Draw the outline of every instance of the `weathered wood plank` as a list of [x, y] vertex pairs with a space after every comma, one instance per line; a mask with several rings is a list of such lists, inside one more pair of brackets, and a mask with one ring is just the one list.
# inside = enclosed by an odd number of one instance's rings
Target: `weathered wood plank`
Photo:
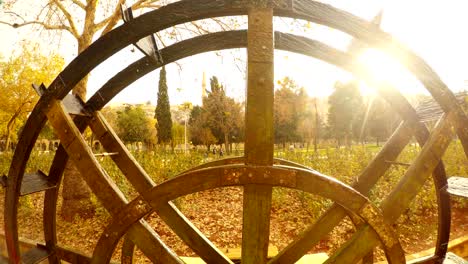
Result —
[[[153, 63], [160, 63], [162, 62], [162, 58], [159, 52], [156, 41], [153, 34], [151, 34], [134, 43], [135, 46], [144, 54], [150, 58], [155, 62]], [[122, 4], [121, 8], [122, 18], [125, 23], [126, 23], [134, 19], [132, 9], [130, 8], [126, 8], [126, 10]]]
[[21, 185], [21, 189], [20, 194], [22, 196], [42, 191], [52, 188], [56, 188], [56, 183], [52, 181], [49, 177], [42, 172], [42, 171], [39, 170], [35, 173], [29, 173], [24, 175]]
[[117, 213], [112, 221], [105, 229], [101, 235], [94, 249], [91, 264], [107, 263], [111, 260], [112, 254], [120, 239], [130, 227], [140, 219], [152, 209], [143, 199], [141, 195], [128, 204], [118, 213]]
[[[56, 230], [57, 202], [59, 194], [59, 188], [55, 188], [46, 190], [44, 200], [43, 226], [44, 230], [44, 237], [46, 244], [49, 248], [58, 248]], [[68, 154], [61, 144], [60, 144], [56, 152], [49, 171], [49, 176], [51, 180], [57, 183], [57, 186], [60, 186], [65, 168], [68, 161]], [[88, 119], [84, 116], [78, 116], [73, 119], [80, 133], [83, 133], [86, 127], [85, 124]], [[50, 264], [59, 264], [60, 261], [56, 254], [49, 256], [48, 260]], [[57, 249], [55, 252], [59, 252]], [[69, 261], [71, 263], [75, 263], [70, 261]]]
[[450, 252], [448, 252], [444, 261], [443, 264], [468, 264], [468, 261]]
[[44, 260], [51, 254], [52, 254], [52, 251], [43, 246], [39, 245], [37, 245], [37, 246], [29, 250], [23, 254], [21, 255], [21, 259], [22, 263], [29, 264], [34, 264], [39, 263]]
[[59, 246], [55, 249], [57, 255], [60, 259], [69, 263], [76, 264], [89, 264], [91, 261], [91, 257], [82, 253], [63, 247]]
[[[90, 116], [90, 113], [85, 109], [83, 104], [79, 103], [81, 102], [77, 96], [73, 94], [67, 94], [62, 101], [63, 104], [65, 108], [68, 113], [73, 115]], [[39, 85], [35, 84], [32, 84], [32, 86], [39, 96], [43, 96], [47, 91], [46, 87], [43, 83]]]
[[[265, 165], [273, 165], [273, 152], [274, 142], [273, 119], [274, 84], [274, 64], [273, 9], [256, 7], [250, 9], [248, 15], [248, 34], [247, 39], [248, 55], [248, 72], [246, 109], [245, 150], [246, 164]], [[266, 263], [269, 243], [269, 235], [272, 188], [268, 186], [254, 185], [244, 185], [243, 204], [242, 262], [243, 264]]]
[[[144, 195], [155, 185], [149, 176], [128, 151], [124, 145], [119, 139], [116, 134], [108, 124], [100, 113], [96, 113], [90, 124], [91, 128], [100, 142], [107, 151], [120, 153], [117, 155], [110, 156], [119, 168], [140, 194]], [[159, 207], [155, 208], [158, 214], [177, 235], [204, 260], [210, 263], [230, 263], [229, 259], [206, 238], [177, 208], [172, 202], [167, 203], [162, 203]]]
[[62, 101], [63, 104], [67, 112], [72, 115], [91, 116], [91, 114], [85, 109], [83, 104], [79, 103], [82, 101], [76, 95], [72, 94], [68, 94]]
[[[453, 113], [441, 118], [430, 137], [428, 141], [423, 147], [419, 155], [409, 168], [396, 187], [382, 203], [381, 207], [387, 223], [391, 223], [395, 222], [408, 206], [411, 201], [439, 163], [442, 156], [451, 141], [451, 138], [453, 134], [450, 123], [454, 117]], [[372, 229], [367, 227], [357, 231], [355, 235], [339, 250], [325, 263], [354, 263], [361, 259], [371, 250], [377, 245], [378, 241]]]
[[[50, 108], [45, 111], [50, 123], [54, 128], [65, 150], [90, 187], [106, 209], [113, 215], [117, 214], [124, 207], [127, 202], [124, 196], [114, 183], [100, 166], [84, 139], [59, 100], [52, 100], [50, 103]], [[163, 258], [169, 263], [181, 263], [180, 259], [170, 250], [164, 246], [164, 244], [157, 235], [143, 220], [133, 225], [129, 230], [129, 235], [138, 246], [150, 259], [155, 260]]]
[[121, 251], [121, 264], [133, 264], [134, 262], [134, 258], [135, 244], [129, 238], [125, 237], [124, 240]]
[[[440, 106], [432, 97], [421, 102], [417, 107], [417, 112], [422, 122], [425, 122], [436, 121], [442, 116], [444, 112], [442, 108]], [[455, 96], [460, 105], [465, 105], [465, 103], [468, 97], [468, 93], [466, 92], [460, 92], [455, 94]]]
[[468, 178], [458, 177], [451, 176], [448, 180], [447, 192], [452, 195], [460, 196], [461, 197], [468, 198]]

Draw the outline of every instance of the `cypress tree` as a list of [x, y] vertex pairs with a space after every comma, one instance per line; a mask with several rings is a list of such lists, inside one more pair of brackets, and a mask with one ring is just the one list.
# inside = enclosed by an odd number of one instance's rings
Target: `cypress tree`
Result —
[[160, 74], [158, 92], [157, 104], [155, 112], [155, 117], [157, 120], [156, 126], [158, 139], [158, 143], [170, 143], [172, 140], [172, 121], [169, 102], [168, 94], [167, 90], [168, 90], [166, 79], [166, 71], [165, 67], [162, 67]]

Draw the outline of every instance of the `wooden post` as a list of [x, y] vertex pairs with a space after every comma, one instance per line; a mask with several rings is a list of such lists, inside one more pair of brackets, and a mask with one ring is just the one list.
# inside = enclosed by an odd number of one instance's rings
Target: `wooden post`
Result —
[[[274, 142], [273, 119], [274, 79], [273, 53], [274, 49], [273, 40], [273, 10], [261, 4], [250, 8], [248, 14], [248, 71], [246, 117], [246, 132], [245, 149], [246, 165], [273, 165], [273, 146]], [[269, 240], [269, 229], [272, 187], [257, 185], [245, 185], [244, 191], [242, 263], [248, 264], [252, 263], [266, 263]], [[266, 172], [263, 177], [271, 177]]]

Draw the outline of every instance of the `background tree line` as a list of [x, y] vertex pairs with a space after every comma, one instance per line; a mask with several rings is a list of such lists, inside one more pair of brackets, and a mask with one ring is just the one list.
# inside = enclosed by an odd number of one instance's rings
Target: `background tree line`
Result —
[[[310, 98], [304, 88], [299, 86], [293, 79], [286, 77], [277, 82], [275, 93], [275, 109], [274, 114], [276, 143], [284, 147], [291, 143], [300, 143], [308, 147], [310, 143], [326, 140], [335, 141], [338, 146], [359, 142], [374, 141], [378, 144], [386, 139], [392, 132], [400, 120], [381, 98], [373, 96], [363, 96], [360, 91], [358, 81], [336, 82], [333, 93], [326, 99]], [[244, 104], [228, 96], [215, 75], [210, 80], [210, 88], [201, 106], [193, 106], [187, 103], [171, 109], [167, 93], [166, 72], [162, 67], [158, 84], [157, 109], [151, 114], [150, 105], [131, 106], [127, 105], [118, 109], [105, 108], [103, 112], [124, 142], [143, 142], [151, 147], [157, 144], [170, 144], [174, 146], [184, 144], [186, 134], [190, 145], [204, 145], [208, 149], [215, 144], [221, 144], [228, 153], [232, 151], [232, 144], [244, 141]], [[30, 84], [43, 82], [47, 84], [60, 71], [64, 64], [63, 59], [58, 55], [43, 56], [34, 43], [23, 43], [21, 50], [0, 62], [0, 89], [2, 89], [0, 111], [0, 138], [3, 149], [15, 142], [25, 120], [38, 98]], [[40, 137], [50, 139], [56, 139], [53, 133], [47, 125]]]

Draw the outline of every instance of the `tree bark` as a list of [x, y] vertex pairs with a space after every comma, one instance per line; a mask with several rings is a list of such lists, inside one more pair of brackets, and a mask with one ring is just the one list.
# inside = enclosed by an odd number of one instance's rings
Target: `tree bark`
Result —
[[12, 121], [11, 119], [7, 126], [7, 135], [6, 139], [5, 150], [8, 151], [10, 150], [11, 138], [11, 126], [10, 122]]
[[94, 216], [95, 210], [95, 206], [91, 200], [91, 192], [88, 186], [81, 176], [78, 170], [74, 165], [72, 161], [69, 161], [66, 166], [64, 173], [63, 186], [62, 195], [63, 201], [60, 214], [63, 220], [71, 222], [77, 216], [78, 216], [84, 219], [90, 218]]
[[[62, 196], [63, 201], [60, 214], [64, 221], [72, 221], [77, 216], [85, 219], [90, 218], [94, 215], [95, 207], [91, 200], [91, 192], [89, 187], [81, 176], [78, 170], [74, 165], [72, 161], [69, 161], [66, 166], [64, 173]], [[71, 92], [84, 100], [86, 99], [86, 95], [88, 76], [87, 76], [79, 82]], [[79, 53], [92, 43], [88, 37], [84, 37], [78, 41], [79, 45], [78, 51]]]
[[228, 135], [225, 131], [224, 135], [225, 141], [225, 145], [224, 143], [225, 147], [225, 150], [226, 154], [230, 154], [229, 146], [229, 142]]

